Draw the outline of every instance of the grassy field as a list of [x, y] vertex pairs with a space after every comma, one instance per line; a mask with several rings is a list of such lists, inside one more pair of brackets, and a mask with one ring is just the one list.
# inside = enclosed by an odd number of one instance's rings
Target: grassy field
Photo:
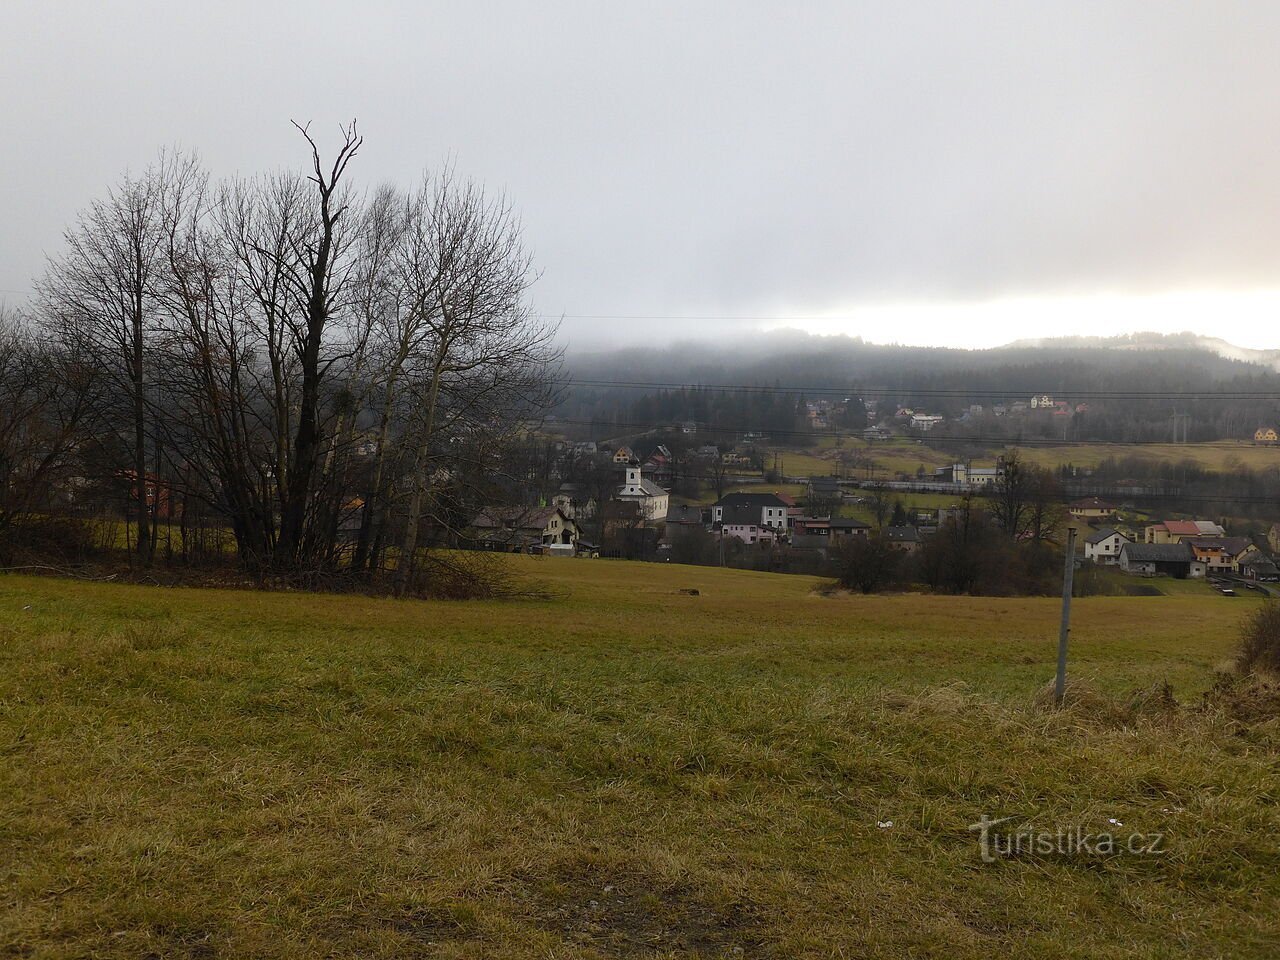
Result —
[[[1087, 679], [1080, 707], [1055, 712], [1035, 702], [1053, 669], [1059, 605], [1050, 599], [822, 596], [811, 579], [703, 568], [520, 558], [520, 569], [560, 592], [556, 599], [475, 604], [139, 587], [0, 577], [0, 956], [43, 957], [1046, 957], [1274, 957], [1280, 931], [1280, 738], [1276, 721], [1245, 725], [1196, 707], [1252, 604], [1202, 596], [1076, 600], [1071, 675]], [[982, 815], [1027, 817], [1040, 826], [1165, 833], [1162, 856], [1025, 855], [984, 864], [969, 826]], [[1167, 680], [1182, 707], [1156, 698], [1128, 698]]]
[[[1280, 466], [1280, 447], [1259, 445], [1244, 441], [1223, 441], [1210, 443], [1174, 444], [1119, 444], [1085, 443], [1078, 445], [1025, 445], [1018, 448], [1026, 460], [1051, 468], [1070, 463], [1078, 467], [1096, 467], [1103, 459], [1133, 457], [1174, 463], [1190, 460], [1209, 470], [1225, 471], [1235, 464], [1261, 469]], [[796, 475], [824, 475], [833, 473], [838, 460], [861, 456], [877, 463], [879, 479], [890, 479], [899, 472], [912, 476], [922, 464], [930, 474], [933, 468], [950, 464], [955, 458], [930, 444], [904, 439], [868, 443], [858, 438], [844, 439], [838, 449], [828, 437], [826, 442], [818, 444], [813, 452], [778, 451], [786, 473]], [[994, 451], [990, 460], [975, 460], [973, 465], [988, 466], [994, 463]]]
[[1210, 443], [1133, 445], [1115, 444], [1082, 444], [1078, 446], [1029, 446], [1021, 449], [1029, 460], [1051, 467], [1066, 463], [1082, 466], [1095, 466], [1109, 456], [1118, 459], [1133, 457], [1177, 463], [1186, 460], [1192, 460], [1207, 470], [1222, 471], [1228, 469], [1233, 461], [1255, 469], [1280, 466], [1280, 447], [1268, 447], [1242, 441], [1223, 441]]

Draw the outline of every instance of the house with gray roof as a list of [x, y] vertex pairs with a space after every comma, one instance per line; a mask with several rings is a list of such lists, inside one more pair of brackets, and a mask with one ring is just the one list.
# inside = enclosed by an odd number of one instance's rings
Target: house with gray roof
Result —
[[883, 529], [881, 534], [890, 547], [907, 552], [914, 552], [919, 549], [922, 544], [922, 538], [917, 528], [913, 526], [888, 526]]
[[[758, 526], [772, 529], [779, 532], [785, 532], [788, 527], [788, 511], [791, 504], [774, 493], [751, 493], [740, 492], [724, 495], [712, 507], [712, 522], [719, 524], [726, 523], [726, 512], [732, 509], [747, 508], [754, 513]], [[744, 514], [735, 513], [735, 518], [740, 518]]]
[[1150, 576], [1161, 574], [1180, 579], [1204, 577], [1206, 573], [1205, 563], [1197, 559], [1189, 543], [1179, 542], [1175, 543], [1127, 543], [1122, 546], [1119, 561], [1119, 568], [1127, 573]]
[[1122, 546], [1127, 543], [1133, 543], [1132, 539], [1114, 528], [1105, 527], [1095, 532], [1085, 539], [1084, 554], [1086, 560], [1091, 560], [1095, 563], [1113, 565], [1118, 563]]

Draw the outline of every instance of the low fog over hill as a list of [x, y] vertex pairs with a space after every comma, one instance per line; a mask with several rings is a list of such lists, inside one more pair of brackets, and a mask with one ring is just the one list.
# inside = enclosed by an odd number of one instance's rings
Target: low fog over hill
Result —
[[[904, 405], [956, 418], [975, 405], [993, 406], [1042, 394], [1084, 405], [1069, 423], [1019, 424], [1023, 436], [1041, 432], [1061, 438], [1134, 441], [1168, 439], [1172, 415], [1185, 416], [1187, 440], [1248, 438], [1259, 425], [1280, 421], [1280, 352], [1242, 349], [1220, 340], [1186, 334], [1023, 340], [997, 349], [971, 350], [871, 344], [856, 338], [813, 336], [793, 331], [735, 335], [713, 343], [685, 343], [659, 349], [626, 349], [606, 353], [570, 354], [565, 366], [572, 383], [558, 412], [562, 417], [626, 423], [685, 418], [723, 426], [756, 427], [742, 420], [757, 403], [745, 395], [766, 389], [774, 406], [786, 407], [806, 397], [862, 398], [879, 402], [881, 415], [889, 405]], [[983, 433], [1002, 434], [1007, 425], [988, 418]], [[843, 425], [863, 427], [860, 412]], [[974, 416], [962, 430], [974, 433]]]

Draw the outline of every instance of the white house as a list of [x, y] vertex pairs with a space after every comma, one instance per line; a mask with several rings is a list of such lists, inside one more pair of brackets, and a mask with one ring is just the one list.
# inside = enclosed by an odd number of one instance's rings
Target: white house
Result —
[[938, 425], [944, 422], [945, 418], [940, 415], [914, 413], [911, 417], [911, 426], [924, 432], [928, 432]]
[[1134, 542], [1118, 531], [1112, 528], [1104, 528], [1097, 531], [1085, 540], [1084, 554], [1086, 559], [1101, 564], [1117, 564], [1123, 545]]
[[731, 493], [721, 498], [712, 506], [712, 523], [730, 523], [728, 513], [742, 508], [749, 510], [753, 521], [760, 527], [785, 532], [788, 527], [788, 503], [774, 493]]
[[741, 504], [718, 508], [722, 535], [726, 537], [735, 537], [747, 544], [753, 544], [774, 542], [784, 530], [761, 523], [761, 511], [752, 505]]
[[637, 504], [640, 515], [644, 520], [661, 520], [667, 516], [669, 497], [667, 491], [641, 476], [641, 469], [638, 464], [630, 463], [625, 467], [625, 482], [615, 491], [614, 500], [633, 502]]

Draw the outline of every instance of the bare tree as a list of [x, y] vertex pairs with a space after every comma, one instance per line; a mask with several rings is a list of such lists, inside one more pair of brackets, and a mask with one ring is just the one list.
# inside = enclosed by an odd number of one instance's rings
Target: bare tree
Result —
[[352, 268], [346, 251], [348, 237], [341, 230], [353, 198], [341, 189], [344, 174], [363, 142], [353, 122], [342, 130], [343, 142], [327, 170], [318, 147], [305, 126], [296, 125], [311, 146], [313, 172], [308, 180], [314, 185], [313, 210], [304, 230], [290, 238], [291, 259], [285, 272], [297, 309], [285, 314], [299, 381], [297, 422], [292, 435], [292, 454], [283, 488], [279, 537], [275, 551], [276, 562], [294, 570], [312, 560], [306, 539], [309, 512], [323, 443], [320, 409], [323, 380], [336, 357], [324, 355], [326, 326], [340, 301]]
[[876, 523], [877, 528], [882, 528], [892, 510], [892, 506], [890, 493], [883, 483], [873, 483], [868, 488], [868, 500], [871, 511]]
[[1062, 517], [1058, 504], [1061, 498], [1060, 486], [1050, 470], [1024, 460], [1016, 449], [1005, 454], [1001, 461], [1002, 472], [992, 487], [990, 512], [997, 526], [1011, 539], [1017, 541], [1028, 539], [1039, 541], [1050, 537]]
[[0, 536], [42, 506], [48, 506], [51, 490], [61, 482], [65, 482], [92, 387], [93, 369], [36, 336], [28, 320], [0, 309]]
[[129, 472], [137, 524], [136, 552], [145, 564], [150, 562], [155, 548], [155, 529], [151, 523], [152, 503], [148, 496], [148, 442], [149, 432], [148, 361], [155, 329], [155, 304], [152, 285], [161, 262], [162, 243], [159, 186], [166, 161], [164, 157], [138, 177], [128, 176], [101, 201], [95, 201], [64, 234], [65, 252], [51, 262], [45, 277], [38, 285], [43, 312], [57, 323], [66, 348], [93, 364], [114, 388], [101, 391], [95, 412], [97, 429], [116, 436], [128, 451]]
[[410, 210], [401, 265], [407, 307], [423, 329], [408, 377], [414, 401], [407, 430], [412, 451], [408, 469], [408, 502], [395, 579], [397, 593], [403, 591], [413, 570], [422, 516], [428, 506], [434, 469], [432, 449], [441, 437], [460, 429], [474, 429], [546, 400], [547, 370], [557, 355], [550, 344], [554, 329], [530, 314], [525, 298], [532, 276], [531, 261], [523, 246], [519, 223], [505, 198], [491, 199], [474, 184], [457, 184], [448, 172], [424, 184]]

